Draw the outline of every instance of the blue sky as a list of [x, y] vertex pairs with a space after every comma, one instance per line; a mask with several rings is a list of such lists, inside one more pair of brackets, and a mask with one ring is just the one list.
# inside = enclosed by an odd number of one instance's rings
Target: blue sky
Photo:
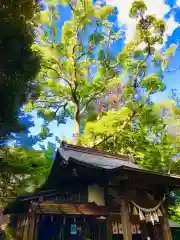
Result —
[[[180, 0], [144, 0], [148, 8], [148, 14], [155, 14], [157, 17], [165, 19], [167, 26], [166, 32], [164, 37], [165, 43], [164, 47], [168, 47], [172, 43], [180, 43]], [[111, 18], [119, 26], [123, 24], [126, 28], [126, 37], [123, 41], [127, 41], [133, 37], [134, 30], [135, 26], [135, 22], [129, 18], [128, 13], [133, 0], [106, 0], [106, 3], [113, 5], [116, 9], [115, 15]], [[175, 88], [180, 91], [180, 70], [166, 73], [164, 78], [164, 82], [166, 86], [166, 91], [157, 94], [153, 96], [153, 100], [157, 102], [162, 100], [166, 98], [171, 95], [171, 90]], [[56, 122], [52, 122], [50, 126], [51, 130], [54, 134], [54, 136], [46, 140], [44, 143], [46, 146], [48, 141], [56, 143], [55, 137], [57, 136], [62, 139], [63, 136], [68, 139], [72, 139], [73, 134], [74, 130], [73, 122], [74, 121], [70, 120], [64, 125], [57, 126]], [[39, 133], [42, 125], [42, 120], [37, 117], [34, 111], [32, 115], [35, 122], [35, 126], [30, 129], [30, 134], [34, 135]], [[176, 69], [180, 64], [180, 47], [178, 47], [177, 51], [174, 57], [170, 61], [169, 68]], [[59, 26], [61, 27], [63, 22], [71, 17], [70, 16], [69, 11], [65, 8], [61, 8], [59, 10], [61, 16]], [[120, 42], [114, 47], [120, 49], [122, 42]], [[38, 144], [34, 148], [39, 149]]]

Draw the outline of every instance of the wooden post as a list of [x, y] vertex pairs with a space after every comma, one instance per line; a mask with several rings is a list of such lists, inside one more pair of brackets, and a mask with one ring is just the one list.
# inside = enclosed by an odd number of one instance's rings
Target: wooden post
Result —
[[163, 240], [172, 240], [172, 236], [171, 231], [169, 224], [167, 213], [165, 208], [162, 204], [162, 213], [163, 215], [161, 219], [161, 226], [162, 230]]
[[22, 217], [20, 216], [18, 217], [17, 218], [16, 232], [16, 238], [17, 240], [21, 239], [22, 229]]
[[130, 215], [128, 205], [126, 200], [125, 199], [121, 199], [120, 201], [121, 215], [121, 219], [123, 231], [124, 240], [132, 240], [132, 232], [131, 228]]
[[29, 221], [28, 236], [28, 240], [34, 240], [34, 228], [36, 227], [35, 224], [35, 214], [33, 213], [32, 212], [29, 216]]
[[39, 224], [40, 216], [36, 214], [35, 223], [34, 236], [34, 240], [38, 240], [38, 230]]
[[112, 221], [110, 216], [108, 216], [107, 219], [107, 240], [112, 240]]
[[28, 237], [29, 223], [29, 219], [28, 215], [24, 217], [24, 229], [23, 236], [23, 240], [29, 240]]

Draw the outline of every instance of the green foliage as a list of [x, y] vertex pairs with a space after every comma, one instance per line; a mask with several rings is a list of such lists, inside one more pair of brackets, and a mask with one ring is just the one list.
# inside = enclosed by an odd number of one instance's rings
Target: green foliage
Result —
[[170, 196], [169, 201], [169, 211], [170, 217], [173, 222], [180, 223], [180, 201], [179, 196], [180, 198], [180, 192], [178, 191], [177, 191], [173, 193], [174, 194]]
[[[148, 169], [155, 170], [162, 172], [175, 173], [179, 173], [179, 160], [175, 161], [171, 159], [179, 153], [179, 143], [178, 136], [174, 137], [167, 127], [173, 115], [175, 120], [175, 105], [167, 103], [153, 104], [150, 100], [152, 94], [162, 91], [166, 88], [163, 82], [163, 72], [168, 63], [168, 58], [174, 53], [175, 47], [173, 44], [164, 54], [156, 49], [156, 45], [162, 43], [165, 26], [164, 22], [151, 15], [146, 15], [147, 9], [143, 1], [135, 1], [132, 5], [130, 12], [130, 16], [137, 19], [137, 26], [134, 40], [127, 43], [117, 57], [120, 66], [126, 74], [125, 81], [121, 86], [118, 91], [111, 91], [111, 99], [114, 94], [115, 106], [110, 104], [110, 108], [104, 108], [104, 102], [110, 103], [103, 98], [102, 114], [98, 121], [86, 122], [84, 133], [79, 140], [79, 144], [91, 146], [115, 153], [128, 155], [137, 161], [138, 164]], [[163, 66], [164, 59], [166, 62], [166, 66]], [[150, 68], [156, 71], [151, 73]]]
[[158, 74], [153, 73], [149, 75], [143, 79], [141, 83], [143, 88], [145, 88], [147, 92], [155, 93], [161, 91], [163, 91], [165, 89], [165, 85], [163, 83], [161, 79], [160, 80]]
[[0, 151], [0, 196], [1, 204], [5, 205], [14, 197], [30, 192], [42, 185], [48, 176], [52, 165], [52, 161], [48, 154], [49, 153], [17, 148], [2, 148]]
[[0, 46], [1, 50], [0, 55], [0, 60], [1, 64], [0, 69], [0, 142], [2, 142], [7, 135], [14, 131], [18, 131], [18, 124], [17, 117], [19, 112], [19, 108], [27, 101], [27, 97], [34, 92], [35, 84], [34, 79], [40, 67], [40, 60], [39, 53], [35, 49], [31, 48], [35, 38], [35, 32], [36, 22], [38, 18], [39, 9], [35, 3], [31, 0], [24, 1], [20, 0], [12, 1], [14, 0], [1, 1], [0, 18], [1, 31], [0, 38]]
[[[49, 122], [55, 120], [59, 123], [64, 123], [67, 117], [74, 118], [77, 127], [75, 132], [79, 136], [80, 124], [87, 112], [88, 106], [95, 101], [101, 96], [105, 96], [108, 90], [108, 87], [118, 75], [114, 59], [111, 59], [110, 52], [104, 51], [105, 48], [109, 48], [109, 44], [113, 43], [120, 38], [112, 31], [111, 23], [107, 19], [114, 11], [113, 7], [107, 6], [100, 8], [91, 2], [93, 1], [79, 0], [77, 1], [58, 1], [58, 4], [65, 4], [69, 6], [72, 14], [72, 19], [63, 24], [61, 37], [59, 42], [57, 35], [58, 31], [56, 22], [57, 16], [57, 12], [56, 7], [52, 7], [52, 1], [47, 1], [48, 9], [42, 13], [41, 19], [43, 21], [44, 30], [40, 47], [40, 51], [43, 55], [42, 66], [42, 70], [39, 74], [37, 80], [40, 86], [40, 94], [38, 99], [34, 101], [31, 100], [25, 108], [29, 111], [37, 109], [40, 116], [44, 118], [47, 126]], [[45, 136], [43, 129], [42, 134]], [[92, 69], [94, 69], [92, 75]]]
[[147, 8], [144, 2], [145, 1], [134, 1], [130, 10], [130, 17], [135, 18], [141, 17], [146, 12]]

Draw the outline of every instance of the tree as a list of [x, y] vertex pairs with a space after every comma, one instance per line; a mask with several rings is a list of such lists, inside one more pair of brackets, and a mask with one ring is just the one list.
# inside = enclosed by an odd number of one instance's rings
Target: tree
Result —
[[34, 80], [37, 73], [40, 68], [40, 57], [38, 52], [32, 46], [35, 39], [35, 31], [39, 8], [37, 4], [35, 4], [33, 0], [22, 1], [24, 0], [1, 0], [0, 17], [1, 32], [0, 37], [0, 77], [0, 143], [13, 132], [18, 132], [21, 127], [18, 120], [19, 110], [21, 106], [25, 103], [30, 95], [35, 95], [35, 84]]
[[31, 192], [42, 185], [47, 178], [51, 168], [53, 162], [52, 160], [52, 156], [49, 151], [43, 152], [18, 148], [7, 147], [0, 150], [0, 191], [0, 204], [4, 206], [18, 196], [26, 193]]
[[[4, 208], [11, 202], [19, 196], [32, 192], [43, 184], [47, 178], [50, 172], [53, 161], [52, 160], [52, 149], [48, 148], [45, 152], [35, 151], [19, 148], [6, 147], [0, 149], [0, 203], [1, 209]], [[10, 219], [6, 217], [8, 216], [3, 216], [3, 224], [6, 225], [5, 229], [2, 231], [4, 232], [3, 239], [12, 239], [13, 233], [12, 229], [8, 224]]]
[[[99, 97], [105, 96], [108, 89], [112, 83], [116, 82], [119, 75], [119, 71], [117, 67], [119, 63], [111, 54], [111, 45], [121, 37], [120, 32], [113, 31], [112, 25], [108, 20], [108, 16], [112, 14], [114, 10], [111, 6], [100, 7], [93, 4], [91, 0], [84, 0], [72, 1], [72, 0], [57, 1], [58, 4], [63, 4], [69, 7], [72, 15], [72, 19], [64, 23], [62, 29], [58, 28], [58, 22], [59, 14], [54, 6], [56, 1], [47, 1], [48, 7], [42, 14], [41, 18], [43, 22], [43, 33], [41, 36], [41, 52], [44, 53], [43, 64], [42, 70], [38, 76], [38, 80], [41, 87], [39, 99], [31, 99], [25, 109], [30, 111], [35, 108], [41, 117], [45, 119], [42, 135], [49, 134], [48, 123], [55, 120], [59, 123], [63, 123], [68, 116], [74, 119], [75, 133], [75, 144], [77, 143], [83, 118], [86, 116], [88, 108], [92, 103], [97, 101]], [[62, 30], [61, 38], [59, 36], [60, 30]]]
[[136, 33], [133, 40], [127, 43], [117, 57], [116, 61], [120, 63], [119, 67], [126, 73], [125, 83], [121, 84], [120, 92], [114, 95], [118, 97], [115, 106], [111, 106], [107, 109], [102, 103], [102, 117], [97, 121], [88, 122], [85, 126], [84, 135], [80, 138], [80, 143], [86, 145], [122, 154], [130, 155], [134, 159], [142, 166], [149, 169], [167, 172], [170, 170], [175, 173], [178, 169], [172, 166], [172, 157], [176, 156], [179, 150], [172, 145], [173, 136], [166, 129], [167, 125], [161, 112], [162, 108], [150, 101], [152, 94], [162, 91], [166, 88], [163, 82], [163, 73], [168, 64], [168, 59], [174, 52], [176, 46], [172, 45], [164, 52], [158, 51], [156, 46], [163, 43], [163, 36], [165, 28], [164, 20], [158, 19], [154, 16], [146, 14], [146, 6], [143, 1], [135, 1], [132, 5], [129, 16], [137, 19]]

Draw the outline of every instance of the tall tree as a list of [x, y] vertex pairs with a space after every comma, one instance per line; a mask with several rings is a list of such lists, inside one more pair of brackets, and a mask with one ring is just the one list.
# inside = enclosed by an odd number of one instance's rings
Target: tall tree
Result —
[[7, 137], [10, 133], [19, 131], [19, 122], [17, 118], [18, 116], [20, 107], [26, 102], [28, 96], [34, 92], [35, 84], [34, 80], [37, 73], [40, 68], [40, 58], [38, 52], [31, 47], [35, 39], [35, 31], [37, 16], [38, 18], [39, 9], [38, 5], [32, 0], [22, 1], [24, 0], [2, 0], [0, 6], [0, 23], [1, 27], [0, 40], [0, 80], [0, 143], [2, 143], [5, 137]]
[[164, 171], [168, 172], [170, 166], [172, 161], [172, 157], [177, 154], [177, 150], [172, 145], [172, 137], [166, 129], [166, 124], [163, 117], [160, 113], [160, 107], [151, 102], [151, 98], [152, 94], [162, 91], [166, 88], [163, 82], [163, 74], [164, 70], [167, 66], [169, 56], [174, 53], [176, 46], [172, 44], [169, 49], [164, 52], [158, 51], [156, 46], [163, 43], [163, 36], [165, 28], [164, 21], [146, 13], [147, 8], [143, 1], [135, 1], [132, 5], [129, 16], [137, 19], [136, 32], [133, 40], [127, 43], [122, 51], [117, 55], [117, 60], [120, 64], [120, 68], [126, 72], [126, 78], [120, 89], [119, 93], [113, 93], [117, 100], [116, 109], [112, 105], [108, 110], [102, 106], [102, 117], [97, 121], [87, 123], [85, 127], [84, 136], [80, 139], [80, 143], [123, 154], [128, 154], [145, 167], [154, 170]]
[[[77, 143], [80, 132], [81, 123], [91, 103], [95, 101], [100, 97], [105, 95], [110, 85], [114, 82], [116, 82], [119, 75], [119, 69], [117, 69], [119, 62], [111, 56], [111, 45], [121, 37], [120, 32], [113, 32], [112, 24], [108, 21], [108, 17], [112, 14], [114, 10], [112, 6], [106, 6], [102, 7], [93, 4], [91, 0], [81, 0], [75, 1], [63, 0], [56, 3], [66, 5], [72, 16], [70, 21], [65, 21], [61, 30], [57, 21], [59, 14], [54, 6], [55, 1], [47, 1], [48, 7], [42, 14], [43, 28], [43, 33], [41, 36], [41, 50], [44, 54], [43, 63], [43, 67], [38, 79], [41, 86], [41, 94], [37, 100], [31, 99], [25, 110], [31, 110], [36, 108], [39, 113], [45, 120], [45, 122], [42, 134], [49, 134], [48, 123], [56, 119], [58, 123], [63, 123], [66, 117], [70, 117], [74, 119], [74, 132], [75, 138], [74, 143]], [[59, 35], [62, 29], [62, 35]]]

